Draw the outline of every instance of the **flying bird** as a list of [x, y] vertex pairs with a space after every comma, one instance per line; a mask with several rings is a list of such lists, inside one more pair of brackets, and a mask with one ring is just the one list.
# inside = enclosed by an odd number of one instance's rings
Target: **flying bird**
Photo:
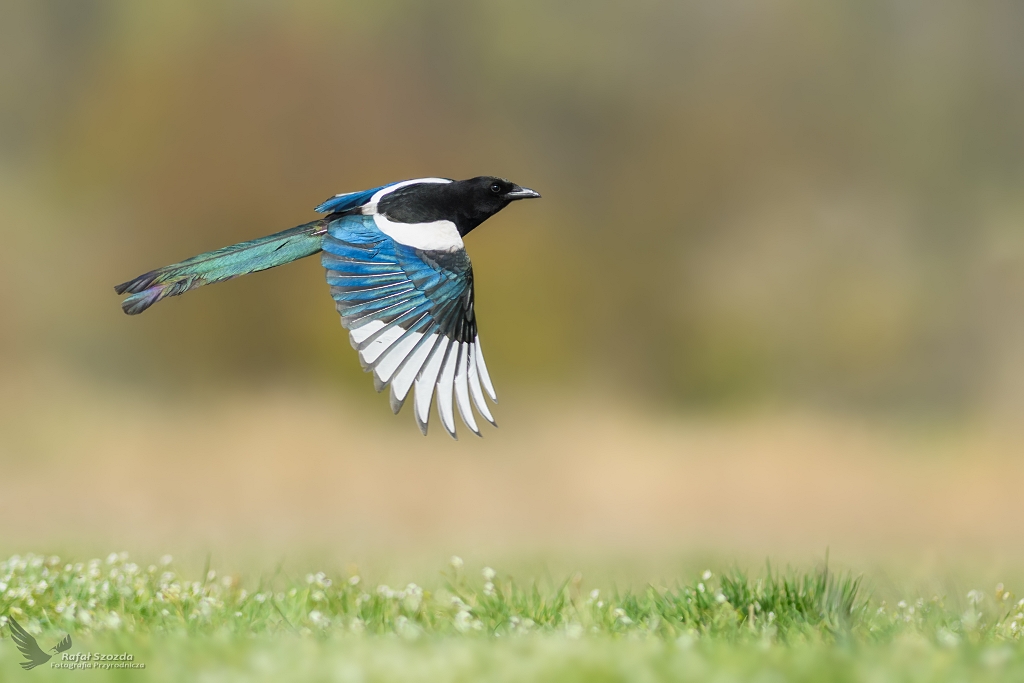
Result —
[[[8, 620], [12, 638], [18, 649], [27, 661], [19, 663], [25, 670], [29, 670], [50, 660], [52, 656], [43, 651], [39, 646], [35, 638], [26, 631], [14, 618], [9, 616]], [[51, 650], [56, 654], [67, 650], [73, 645], [70, 635], [66, 634], [64, 638]]]
[[414, 388], [413, 413], [421, 432], [426, 436], [433, 395], [443, 428], [457, 439], [453, 403], [465, 424], [478, 436], [480, 432], [472, 409], [496, 426], [483, 394], [497, 401], [481, 350], [474, 307], [473, 270], [462, 238], [513, 201], [540, 197], [539, 193], [499, 177], [483, 176], [459, 181], [442, 178], [420, 178], [334, 196], [314, 209], [324, 217], [276, 234], [218, 249], [144, 274], [114, 287], [117, 294], [128, 294], [121, 306], [129, 316], [141, 313], [160, 300], [203, 286], [281, 265], [322, 252], [321, 262], [337, 309], [365, 371], [372, 372], [377, 391], [390, 385], [390, 405], [396, 415]]

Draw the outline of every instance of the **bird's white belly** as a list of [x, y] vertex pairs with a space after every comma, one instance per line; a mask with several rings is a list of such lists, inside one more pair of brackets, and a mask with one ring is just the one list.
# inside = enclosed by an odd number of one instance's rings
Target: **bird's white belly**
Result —
[[423, 250], [454, 251], [464, 248], [463, 241], [454, 222], [445, 220], [436, 221], [428, 223], [405, 223], [393, 222], [380, 214], [375, 214], [373, 218], [378, 229], [400, 244]]

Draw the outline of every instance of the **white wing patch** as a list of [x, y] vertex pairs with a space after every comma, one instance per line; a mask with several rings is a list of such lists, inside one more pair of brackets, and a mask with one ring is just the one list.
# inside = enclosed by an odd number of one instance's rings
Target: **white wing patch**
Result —
[[387, 351], [377, 362], [374, 367], [374, 372], [380, 382], [385, 383], [389, 382], [402, 363], [412, 351], [423, 336], [420, 332], [406, 332], [400, 340], [390, 346]]
[[442, 337], [415, 381], [416, 393], [414, 406], [417, 423], [425, 436], [429, 420], [429, 411], [434, 390], [450, 341], [447, 337]]
[[497, 426], [486, 404], [481, 387], [481, 381], [478, 368], [478, 346], [475, 344], [464, 344], [469, 352], [469, 392], [474, 406], [481, 415], [489, 422], [493, 425]]
[[438, 412], [442, 425], [449, 434], [456, 436], [455, 413], [456, 409], [466, 426], [479, 436], [480, 432], [473, 410], [489, 422], [497, 426], [485, 399], [485, 393], [494, 401], [494, 392], [484, 364], [478, 338], [473, 342], [455, 342], [440, 333], [429, 334], [407, 331], [397, 325], [388, 326], [378, 321], [372, 321], [350, 331], [350, 336], [365, 368], [373, 371], [375, 382], [379, 389], [390, 384], [390, 400], [393, 411], [397, 414], [415, 386], [414, 412], [416, 421], [422, 432], [427, 433], [431, 404], [436, 390]]
[[372, 366], [379, 357], [396, 341], [406, 332], [400, 326], [396, 325], [384, 330], [360, 350], [359, 355], [361, 360], [365, 366]]
[[452, 436], [456, 436], [455, 424], [452, 400], [459, 344], [453, 341], [449, 346], [437, 384], [437, 404], [439, 416], [444, 427]]
[[360, 345], [376, 332], [384, 327], [385, 323], [379, 320], [372, 320], [349, 331], [351, 345], [358, 350]]
[[459, 344], [454, 386], [457, 406], [463, 421], [471, 430], [479, 436], [479, 429], [475, 420], [470, 404], [468, 382], [468, 342]]
[[497, 403], [497, 397], [487, 370], [480, 344], [479, 336], [477, 335], [474, 344], [476, 352], [476, 357], [479, 374], [484, 389], [492, 402]]
[[456, 226], [452, 221], [443, 220], [426, 223], [403, 223], [390, 221], [385, 216], [374, 213], [373, 220], [380, 231], [398, 243], [418, 249], [440, 251], [455, 251], [464, 248], [464, 244]]
[[415, 348], [407, 357], [400, 369], [395, 373], [391, 383], [391, 397], [393, 403], [397, 402], [400, 406], [404, 401], [426, 361], [430, 353], [436, 345], [440, 336], [437, 332], [421, 340]]

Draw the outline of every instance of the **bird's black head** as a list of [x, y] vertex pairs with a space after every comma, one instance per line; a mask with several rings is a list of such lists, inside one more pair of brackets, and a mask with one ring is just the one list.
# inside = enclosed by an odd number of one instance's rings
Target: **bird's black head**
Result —
[[505, 179], [492, 176], [481, 176], [475, 178], [447, 183], [427, 183], [415, 184], [400, 188], [382, 198], [377, 207], [377, 211], [387, 216], [390, 220], [408, 223], [422, 223], [444, 220], [453, 221], [463, 236], [515, 200], [541, 197], [536, 191], [522, 187]]

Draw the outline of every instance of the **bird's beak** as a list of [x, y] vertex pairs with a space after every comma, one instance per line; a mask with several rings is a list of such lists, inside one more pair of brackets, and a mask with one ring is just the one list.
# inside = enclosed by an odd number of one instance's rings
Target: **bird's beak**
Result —
[[527, 199], [532, 198], [539, 198], [542, 196], [537, 192], [528, 188], [524, 188], [516, 185], [513, 190], [507, 193], [506, 197], [511, 200]]

